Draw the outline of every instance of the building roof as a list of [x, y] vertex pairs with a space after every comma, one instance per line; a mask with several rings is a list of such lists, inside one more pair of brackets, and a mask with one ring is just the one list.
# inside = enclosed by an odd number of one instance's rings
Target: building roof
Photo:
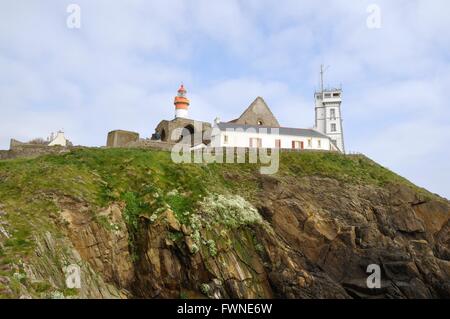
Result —
[[257, 97], [250, 105], [240, 116], [240, 117], [231, 121], [236, 123], [250, 125], [255, 125], [259, 122], [263, 122], [263, 125], [268, 125], [272, 127], [280, 127], [279, 123], [266, 103], [262, 97]]
[[250, 128], [255, 129], [258, 134], [260, 129], [265, 130], [261, 133], [270, 133], [277, 130], [279, 135], [301, 136], [306, 137], [329, 138], [329, 137], [313, 129], [292, 128], [282, 127], [275, 127], [261, 126], [240, 124], [228, 122], [221, 122], [216, 125], [221, 131], [225, 131], [228, 129], [241, 129], [246, 130]]
[[184, 89], [184, 84], [181, 84], [180, 88], [178, 90], [179, 93], [186, 93], [187, 92], [185, 88]]

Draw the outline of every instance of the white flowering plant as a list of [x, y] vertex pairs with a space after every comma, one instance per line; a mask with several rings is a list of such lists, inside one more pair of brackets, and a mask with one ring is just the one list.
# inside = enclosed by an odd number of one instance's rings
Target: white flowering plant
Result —
[[201, 204], [201, 211], [214, 221], [234, 228], [241, 226], [261, 223], [262, 219], [256, 208], [254, 206], [239, 195], [230, 195], [212, 194], [205, 198], [204, 199]]
[[[206, 246], [209, 252], [213, 257], [217, 255], [218, 251], [215, 240], [202, 238], [202, 228], [209, 230], [213, 229], [216, 225], [222, 225], [231, 228], [236, 228], [247, 225], [262, 223], [262, 218], [255, 207], [239, 195], [228, 195], [210, 194], [201, 201], [199, 208], [199, 213], [194, 213], [189, 216], [189, 223], [192, 230], [191, 238], [195, 244], [196, 252], [201, 245]], [[219, 235], [225, 238], [227, 237], [227, 231], [223, 228]]]

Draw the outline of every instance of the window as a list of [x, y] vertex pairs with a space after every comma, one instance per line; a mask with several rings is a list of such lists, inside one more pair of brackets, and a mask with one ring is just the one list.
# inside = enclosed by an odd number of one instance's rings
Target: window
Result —
[[333, 95], [334, 97], [338, 97], [341, 95], [338, 93], [334, 93]]
[[262, 139], [260, 138], [250, 138], [249, 141], [249, 147], [252, 148], [262, 148]]
[[325, 96], [326, 98], [330, 98], [331, 97], [331, 93], [326, 93]]
[[318, 148], [321, 148], [321, 141], [319, 138], [318, 143]]
[[292, 141], [292, 149], [304, 149], [304, 146], [303, 141]]
[[331, 132], [336, 132], [336, 125], [337, 124], [333, 123], [331, 125]]
[[333, 119], [337, 118], [336, 117], [335, 109], [330, 109], [330, 117]]
[[312, 140], [310, 139], [308, 139], [308, 147], [311, 148], [312, 146]]
[[281, 148], [281, 139], [276, 139], [275, 142], [275, 148]]
[[224, 135], [224, 144], [227, 144], [228, 142], [228, 135]]
[[263, 122], [260, 120], [259, 121], [258, 119], [257, 124], [261, 126], [263, 125]]

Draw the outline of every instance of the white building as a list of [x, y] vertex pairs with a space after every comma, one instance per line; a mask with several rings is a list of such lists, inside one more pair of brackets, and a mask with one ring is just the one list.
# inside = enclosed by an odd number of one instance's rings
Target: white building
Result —
[[334, 89], [332, 90], [323, 90], [320, 92], [315, 93], [315, 129], [330, 138], [334, 145], [343, 153], [345, 153], [342, 120], [341, 114], [342, 92], [340, 89]]
[[220, 122], [213, 126], [211, 138], [211, 146], [216, 147], [231, 147], [254, 148], [269, 148], [292, 149], [325, 150], [333, 150], [331, 143], [330, 138], [312, 129], [301, 129], [280, 127], [276, 128], [264, 126], [246, 125]]
[[316, 93], [316, 125], [314, 129], [291, 128], [281, 127], [271, 111], [263, 99], [259, 96], [239, 118], [229, 122], [220, 122], [217, 118], [212, 128], [210, 147], [217, 147], [269, 148], [309, 150], [340, 151], [344, 153], [340, 109], [340, 91], [338, 96], [333, 96], [334, 92], [330, 92], [330, 98], [324, 91], [325, 103], [322, 103], [323, 99], [318, 99]]
[[50, 141], [48, 145], [49, 146], [62, 146], [66, 147], [68, 145], [68, 141], [65, 137], [64, 132], [60, 131], [58, 131], [55, 136], [52, 132], [50, 139], [49, 139]]

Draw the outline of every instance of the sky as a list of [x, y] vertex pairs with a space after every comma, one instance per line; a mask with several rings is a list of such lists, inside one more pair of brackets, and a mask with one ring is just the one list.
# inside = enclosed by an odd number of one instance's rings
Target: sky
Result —
[[[76, 145], [105, 146], [108, 130], [123, 129], [139, 132], [142, 137], [149, 137], [160, 120], [174, 118], [173, 98], [181, 82], [186, 86], [191, 103], [190, 118], [212, 122], [216, 116], [225, 121], [237, 118], [258, 95], [263, 97], [282, 126], [308, 128], [314, 125], [314, 91], [319, 88], [319, 69], [321, 64], [328, 66], [325, 76], [325, 85], [332, 87], [342, 86], [345, 141], [347, 151], [363, 153], [384, 166], [439, 195], [450, 198], [450, 38], [450, 3], [446, 0], [398, 0], [394, 1], [336, 0], [307, 1], [295, 0], [191, 0], [187, 1], [111, 0], [0, 0], [0, 149], [8, 149], [10, 138], [26, 141], [63, 129], [70, 140]], [[79, 10], [75, 16], [70, 4], [75, 4]], [[80, 27], [74, 27], [74, 18], [79, 17]]]

